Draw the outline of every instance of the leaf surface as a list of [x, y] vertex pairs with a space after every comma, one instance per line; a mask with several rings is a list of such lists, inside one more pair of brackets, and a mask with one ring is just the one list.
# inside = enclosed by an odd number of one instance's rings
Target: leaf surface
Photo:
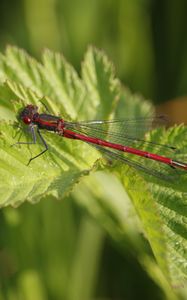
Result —
[[[139, 173], [120, 163], [108, 164], [101, 164], [98, 160], [101, 156], [99, 152], [80, 141], [71, 141], [52, 133], [44, 132], [43, 135], [49, 147], [48, 153], [33, 161], [28, 168], [27, 163], [31, 156], [38, 154], [42, 148], [40, 141], [35, 145], [20, 145], [10, 146], [19, 140], [28, 141], [30, 137], [25, 127], [21, 129], [15, 126], [20, 125], [19, 118], [19, 110], [29, 103], [37, 105], [41, 112], [46, 110], [40, 101], [41, 98], [53, 114], [72, 120], [108, 119], [112, 116], [123, 118], [147, 116], [153, 112], [150, 104], [137, 95], [133, 95], [126, 89], [121, 88], [119, 81], [115, 78], [113, 66], [102, 52], [90, 47], [82, 64], [82, 79], [73, 68], [66, 61], [63, 55], [46, 50], [43, 54], [41, 63], [39, 63], [23, 51], [13, 47], [8, 47], [5, 55], [0, 54], [0, 107], [1, 111], [0, 132], [0, 172], [1, 176], [0, 187], [0, 205], [5, 206], [9, 205], [16, 206], [26, 201], [35, 202], [48, 195], [58, 199], [62, 198], [75, 188], [78, 182], [92, 171], [107, 168], [113, 171], [125, 187], [128, 194], [142, 223], [142, 229], [150, 244], [161, 269], [171, 284], [176, 285], [183, 283], [187, 276], [187, 268], [186, 261], [187, 257], [186, 230], [187, 179], [186, 174], [174, 183], [157, 180], [148, 175]], [[110, 215], [111, 209], [99, 199], [104, 199], [101, 190], [108, 189], [106, 195], [112, 194], [114, 208], [116, 201], [112, 191], [113, 187], [112, 180], [98, 181], [98, 178], [92, 178], [90, 182], [80, 185], [80, 193], [75, 194], [75, 198], [80, 199], [79, 195], [87, 194], [87, 201], [91, 200], [89, 212], [96, 216], [95, 211], [92, 206], [98, 209], [96, 204], [99, 200], [99, 206], [106, 219], [116, 216], [116, 221], [112, 222], [110, 234], [114, 237], [116, 232], [126, 231], [118, 205]], [[182, 161], [186, 159], [187, 141], [187, 129], [183, 125], [166, 130], [162, 129], [152, 131], [147, 138], [151, 141], [172, 145], [181, 150], [175, 153], [175, 158]], [[101, 184], [100, 190], [96, 189]], [[121, 221], [120, 230], [118, 226]], [[87, 203], [83, 201], [87, 208]]]

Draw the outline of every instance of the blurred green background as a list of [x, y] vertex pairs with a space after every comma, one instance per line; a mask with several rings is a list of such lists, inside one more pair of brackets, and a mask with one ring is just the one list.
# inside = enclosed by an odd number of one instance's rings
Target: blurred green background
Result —
[[88, 45], [92, 44], [105, 50], [114, 63], [118, 75], [121, 80], [134, 91], [142, 93], [145, 97], [153, 100], [158, 103], [186, 94], [187, 90], [186, 86], [187, 60], [187, 29], [186, 20], [187, 2], [184, 0], [134, 0], [130, 1], [126, 0], [120, 0], [116, 1], [112, 0], [103, 1], [97, 0], [20, 0], [15, 1], [7, 0], [1, 0], [0, 5], [0, 47], [3, 50], [7, 44], [14, 44], [25, 49], [31, 54], [39, 58], [43, 48], [47, 47], [54, 50], [62, 52], [69, 61], [79, 70], [81, 61]]
[[[153, 280], [140, 264], [137, 256], [144, 251], [153, 259], [150, 247], [142, 235], [135, 230], [130, 229], [122, 232], [119, 220], [115, 220], [119, 232], [112, 229], [112, 216], [91, 216], [89, 205], [83, 205], [83, 200], [74, 193], [62, 201], [57, 202], [52, 199], [45, 199], [36, 205], [26, 204], [17, 209], [7, 208], [1, 211], [0, 260], [0, 299], [34, 299], [41, 300], [45, 299], [84, 300], [96, 299], [100, 300], [143, 299], [171, 299], [164, 288]], [[141, 93], [144, 97], [152, 99], [155, 104], [160, 104], [174, 98], [185, 96], [187, 91], [187, 21], [186, 17], [187, 7], [187, 1], [183, 0], [116, 0], [16, 0], [0, 0], [0, 47], [3, 52], [7, 44], [14, 44], [25, 49], [39, 60], [42, 49], [47, 48], [61, 52], [79, 72], [84, 53], [90, 43], [103, 49], [114, 63], [116, 69], [116, 73], [120, 80], [134, 92]], [[103, 189], [107, 189], [108, 183], [111, 179], [109, 174]], [[92, 195], [88, 191], [87, 201], [91, 200]], [[117, 182], [112, 187], [113, 189], [121, 183]]]

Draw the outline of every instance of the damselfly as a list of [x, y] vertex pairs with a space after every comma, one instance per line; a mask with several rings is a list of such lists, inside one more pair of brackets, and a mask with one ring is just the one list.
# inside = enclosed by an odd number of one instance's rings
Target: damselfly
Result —
[[[151, 175], [164, 179], [176, 178], [174, 177], [180, 173], [177, 170], [187, 171], [187, 163], [182, 162], [172, 158], [175, 151], [175, 147], [164, 145], [150, 141], [144, 139], [146, 132], [155, 127], [155, 124], [163, 124], [163, 116], [160, 116], [152, 118], [143, 118], [128, 120], [117, 120], [105, 121], [101, 120], [76, 122], [69, 122], [60, 117], [49, 114], [40, 114], [36, 105], [27, 105], [21, 112], [19, 116], [23, 123], [29, 126], [32, 136], [32, 142], [18, 142], [15, 144], [36, 144], [36, 139], [35, 126], [39, 137], [45, 149], [29, 160], [28, 165], [33, 160], [45, 153], [48, 149], [48, 146], [40, 131], [45, 130], [55, 132], [59, 135], [69, 139], [81, 140], [95, 147], [105, 155], [125, 163], [137, 169], [145, 172]], [[150, 150], [144, 150], [145, 148]]]

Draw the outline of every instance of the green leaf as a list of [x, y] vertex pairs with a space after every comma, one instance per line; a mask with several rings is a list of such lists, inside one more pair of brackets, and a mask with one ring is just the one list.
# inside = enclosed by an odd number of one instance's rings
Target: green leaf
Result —
[[112, 64], [107, 62], [108, 60], [104, 53], [98, 51], [94, 48], [89, 48], [85, 56], [85, 59], [82, 65], [82, 77], [85, 83], [88, 94], [86, 100], [83, 104], [83, 110], [85, 115], [88, 115], [88, 118], [97, 119], [107, 119], [110, 114], [114, 112], [114, 107], [119, 97], [119, 82], [114, 76], [114, 68]]
[[[166, 236], [163, 235], [162, 227], [163, 223], [159, 216], [159, 212], [156, 204], [149, 193], [145, 190], [137, 191], [137, 195], [133, 194], [131, 198], [134, 203], [134, 207], [123, 187], [121, 180], [119, 180], [112, 174], [103, 171], [101, 172], [97, 172], [87, 178], [77, 186], [73, 192], [73, 196], [78, 204], [87, 209], [87, 210], [92, 216], [109, 234], [122, 252], [123, 253], [128, 250], [139, 262], [156, 284], [160, 286], [168, 297], [168, 299], [176, 299], [175, 294], [170, 287], [169, 282], [171, 285], [172, 281], [168, 269], [168, 264], [172, 262], [164, 261], [163, 252], [167, 257], [167, 247], [165, 241]], [[148, 250], [142, 235], [147, 236], [159, 264], [160, 270], [158, 266]], [[139, 179], [139, 184], [144, 184], [146, 183]], [[180, 281], [180, 286], [183, 284], [184, 276], [182, 281]], [[140, 222], [141, 218], [142, 225]]]
[[[126, 178], [122, 169], [121, 176], [129, 195], [133, 202], [137, 212], [142, 222], [144, 232], [151, 245], [154, 254], [162, 270], [162, 271], [173, 287], [180, 287], [184, 285], [187, 277], [187, 270], [186, 266], [187, 254], [186, 250], [187, 248], [186, 235], [184, 234], [186, 230], [187, 212], [186, 208], [187, 200], [187, 176], [185, 175], [173, 182], [160, 181], [151, 179], [150, 176], [144, 175], [144, 180], [136, 175], [138, 174], [134, 172], [128, 174]], [[187, 127], [181, 126], [172, 128], [167, 131], [161, 131], [157, 130], [152, 133], [150, 140], [176, 146], [181, 150], [177, 153], [175, 153], [175, 160], [184, 161], [186, 156], [187, 142], [184, 138], [187, 133]]]
[[[35, 145], [19, 145], [10, 146], [19, 140], [28, 141], [30, 137], [28, 133], [16, 126], [21, 124], [16, 122], [20, 109], [30, 103], [37, 105], [40, 111], [45, 111], [45, 106], [38, 100], [43, 100], [53, 114], [74, 120], [79, 119], [96, 119], [100, 118], [107, 119], [114, 115], [121, 118], [125, 117], [146, 116], [153, 112], [152, 106], [137, 95], [133, 95], [126, 89], [121, 88], [119, 82], [115, 77], [113, 67], [104, 54], [94, 48], [88, 48], [82, 67], [82, 80], [74, 69], [68, 64], [62, 55], [46, 50], [42, 57], [42, 65], [30, 57], [22, 50], [12, 47], [8, 47], [5, 55], [0, 55], [0, 103], [2, 112], [0, 126], [0, 172], [1, 176], [0, 187], [1, 192], [0, 199], [0, 205], [5, 206], [9, 205], [16, 206], [25, 201], [35, 202], [48, 195], [60, 199], [69, 193], [84, 176], [89, 174], [93, 170], [97, 170], [104, 167], [98, 160], [101, 156], [97, 151], [80, 141], [67, 140], [52, 133], [44, 132], [43, 135], [49, 147], [49, 151], [41, 157], [33, 161], [28, 168], [27, 163], [30, 157], [40, 153], [42, 146], [39, 142]], [[142, 223], [142, 230], [149, 241], [155, 256], [166, 278], [174, 285], [179, 285], [187, 276], [186, 260], [187, 256], [186, 233], [186, 206], [187, 196], [186, 175], [176, 182], [159, 181], [148, 175], [139, 173], [124, 165], [117, 163], [111, 169], [115, 173], [126, 188], [128, 194], [132, 200], [136, 211]], [[175, 155], [179, 161], [184, 159], [187, 148], [186, 136], [187, 130], [185, 126], [178, 126], [167, 131], [159, 129], [152, 132], [147, 138], [151, 141], [156, 141], [162, 144], [171, 144], [182, 150]], [[123, 216], [117, 206], [113, 211], [108, 205], [106, 200], [105, 206], [96, 192], [98, 185], [104, 183], [96, 181], [91, 183], [88, 189], [92, 195], [92, 206], [100, 201], [101, 211], [105, 212], [105, 218], [112, 218], [113, 222], [109, 226], [109, 233], [115, 238], [116, 232], [124, 234], [126, 227], [122, 221]], [[113, 185], [111, 181], [106, 180], [105, 185], [109, 192], [107, 199], [112, 195], [111, 203], [117, 203], [112, 191]], [[91, 214], [96, 213], [93, 209], [89, 209]], [[120, 224], [120, 231], [116, 230]], [[131, 217], [127, 217], [128, 223]], [[147, 159], [148, 164], [152, 163]], [[109, 168], [106, 163], [105, 168]]]
[[[187, 175], [183, 176], [175, 182], [168, 182], [156, 179], [156, 180], [147, 175], [138, 176], [138, 173], [133, 171], [124, 165], [120, 166], [116, 165], [115, 172], [120, 180], [124, 185], [142, 223], [142, 230], [146, 237], [149, 241], [154, 254], [161, 269], [165, 276], [173, 287], [184, 287], [187, 276], [186, 261], [187, 257], [186, 230], [187, 210], [186, 212], [187, 196], [187, 184], [186, 186]], [[159, 285], [161, 284], [157, 274], [153, 275], [149, 265], [154, 263], [147, 259], [144, 252], [140, 251], [140, 242], [135, 233], [135, 225], [138, 231], [141, 228], [132, 214], [127, 200], [113, 178], [109, 178], [105, 175], [96, 174], [80, 185], [74, 192], [74, 196], [78, 203], [86, 207], [90, 214], [100, 222], [120, 246], [126, 247], [127, 241], [127, 236], [123, 246], [124, 235], [128, 234], [128, 238], [131, 242], [133, 251], [137, 251], [139, 260]], [[185, 161], [187, 142], [184, 137], [187, 135], [187, 128], [183, 126], [177, 126], [167, 130], [156, 130], [149, 136], [150, 140], [160, 143], [172, 145], [177, 147], [181, 150], [174, 154], [176, 159]], [[151, 106], [144, 102], [136, 96], [131, 95], [129, 91], [125, 89], [120, 100], [119, 106], [125, 105], [126, 109], [123, 113], [131, 116], [138, 116], [138, 110], [140, 115], [146, 115], [152, 111]], [[167, 283], [162, 282], [162, 288], [167, 290]], [[117, 115], [122, 115], [120, 108]]]
[[[107, 98], [108, 99], [107, 108], [109, 112], [105, 114], [106, 118], [112, 110], [113, 105], [119, 94], [119, 82], [114, 78], [113, 69], [104, 54], [93, 48], [89, 48], [83, 66], [82, 72], [86, 75], [88, 66], [95, 77], [85, 81], [85, 82], [80, 79], [75, 71], [65, 60], [62, 55], [53, 53], [47, 50], [43, 55], [43, 65], [40, 64], [26, 54], [25, 52], [14, 47], [8, 47], [5, 56], [1, 55], [0, 59], [2, 84], [0, 87], [0, 94], [1, 106], [4, 111], [3, 117], [12, 120], [16, 120], [19, 110], [27, 104], [32, 103], [38, 106], [42, 112], [46, 108], [38, 101], [42, 98], [52, 112], [57, 115], [68, 116], [74, 119], [84, 115], [84, 119], [87, 117], [94, 117], [99, 110], [94, 110], [95, 105], [94, 100], [101, 111], [105, 110]], [[19, 135], [15, 137], [16, 133], [21, 133], [23, 131], [2, 120], [0, 124], [1, 140], [1, 157], [0, 161], [2, 180], [0, 184], [1, 191], [0, 202], [0, 206], [9, 205], [17, 205], [26, 200], [33, 202], [37, 201], [42, 197], [46, 195], [53, 195], [54, 197], [61, 198], [71, 190], [75, 183], [79, 181], [83, 175], [87, 175], [93, 167], [100, 155], [97, 151], [92, 149], [87, 145], [81, 142], [66, 140], [50, 133], [44, 133], [44, 137], [50, 149], [47, 154], [34, 161], [27, 168], [27, 163], [31, 156], [35, 155], [41, 151], [42, 145], [18, 145], [10, 146], [17, 142]], [[97, 97], [90, 95], [91, 92], [87, 85], [93, 85], [97, 84], [98, 93]], [[104, 89], [107, 93], [105, 103], [101, 102], [102, 88], [103, 83]], [[20, 138], [21, 141], [29, 140], [29, 134], [24, 132]], [[86, 105], [90, 111], [86, 114]], [[100, 74], [103, 68], [103, 75]]]

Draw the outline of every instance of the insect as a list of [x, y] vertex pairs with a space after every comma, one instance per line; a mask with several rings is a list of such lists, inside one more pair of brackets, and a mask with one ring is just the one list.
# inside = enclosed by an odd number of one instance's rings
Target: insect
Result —
[[[41, 133], [42, 130], [52, 131], [65, 138], [83, 141], [93, 146], [107, 156], [114, 159], [119, 160], [134, 168], [145, 172], [151, 175], [164, 179], [176, 178], [179, 173], [177, 170], [187, 171], [187, 163], [181, 162], [171, 158], [176, 148], [169, 146], [147, 141], [143, 138], [148, 130], [154, 128], [154, 123], [162, 123], [164, 117], [160, 116], [153, 118], [149, 118], [145, 119], [141, 118], [134, 120], [120, 120], [104, 121], [100, 120], [83, 122], [69, 122], [60, 117], [45, 113], [40, 114], [37, 106], [30, 104], [23, 108], [19, 116], [23, 123], [29, 126], [32, 137], [32, 142], [18, 142], [15, 144], [36, 144], [36, 139], [35, 126], [39, 137], [45, 149], [29, 160], [28, 165], [35, 159], [43, 154], [48, 150], [48, 146], [44, 138]], [[149, 151], [142, 150], [146, 147], [148, 147]], [[165, 154], [160, 154], [160, 152]]]

